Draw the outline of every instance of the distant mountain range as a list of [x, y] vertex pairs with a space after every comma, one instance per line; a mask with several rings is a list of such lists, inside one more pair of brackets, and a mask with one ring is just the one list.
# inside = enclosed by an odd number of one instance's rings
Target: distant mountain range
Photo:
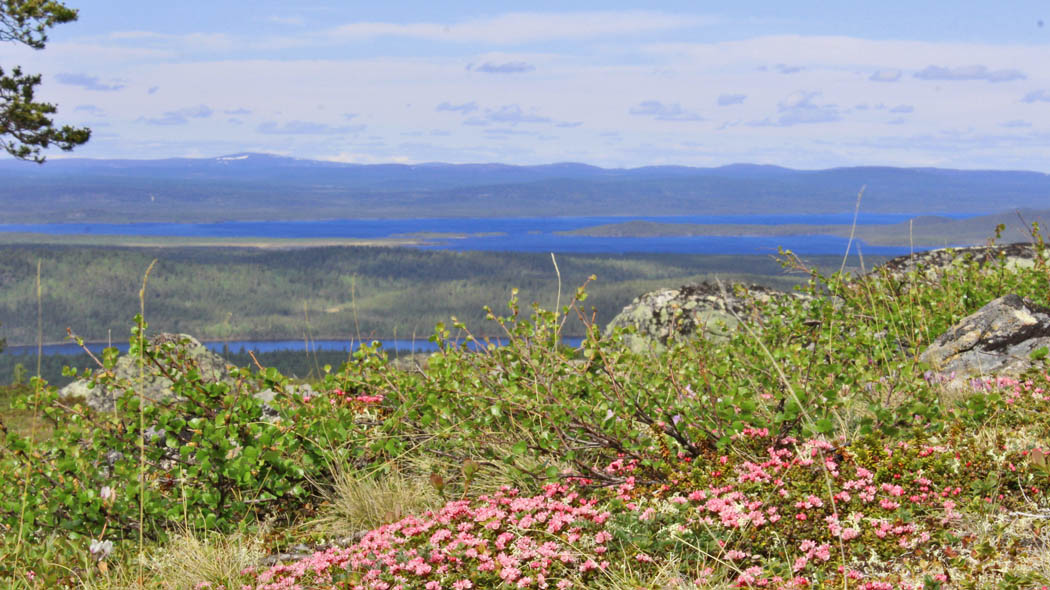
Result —
[[53, 159], [41, 166], [8, 159], [0, 159], [0, 223], [115, 222], [189, 222], [352, 218], [582, 216], [602, 215], [629, 216], [785, 214], [818, 214], [851, 212], [861, 186], [866, 187], [861, 211], [926, 215], [953, 213], [986, 214], [1021, 208], [1045, 208], [1050, 201], [1050, 174], [1020, 171], [978, 171], [923, 168], [860, 167], [805, 171], [762, 165], [738, 164], [713, 168], [658, 166], [624, 169], [607, 169], [576, 163], [524, 166], [481, 164], [362, 165], [317, 161], [250, 153], [202, 159], [126, 160]]

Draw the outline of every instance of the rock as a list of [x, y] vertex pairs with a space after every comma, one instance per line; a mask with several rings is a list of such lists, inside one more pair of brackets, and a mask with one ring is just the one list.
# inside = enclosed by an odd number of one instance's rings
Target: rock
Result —
[[752, 301], [767, 301], [775, 297], [807, 297], [797, 293], [787, 293], [756, 284], [725, 283], [725, 295], [718, 283], [705, 282], [672, 289], [661, 289], [641, 295], [614, 317], [606, 327], [606, 335], [619, 327], [634, 327], [636, 332], [625, 337], [626, 345], [634, 352], [662, 352], [670, 341], [699, 335], [709, 341], [716, 342], [725, 340], [739, 325], [737, 318], [751, 318], [755, 311]]
[[[162, 333], [150, 339], [146, 349], [156, 350], [167, 344], [175, 344], [175, 356], [193, 361], [205, 382], [226, 382], [233, 385], [234, 381], [229, 373], [230, 368], [221, 356], [211, 351], [195, 338], [186, 334]], [[60, 394], [67, 397], [81, 397], [87, 405], [97, 411], [110, 412], [114, 411], [116, 398], [124, 392], [123, 388], [97, 384], [90, 389], [88, 379], [78, 379], [60, 390]], [[154, 366], [148, 364], [143, 369], [144, 395], [148, 400], [159, 401], [172, 397], [171, 381]], [[119, 358], [113, 370], [117, 383], [137, 383], [139, 379], [139, 368], [135, 359], [125, 355]], [[279, 414], [272, 404], [278, 393], [272, 389], [256, 391], [253, 395], [264, 403], [262, 407], [264, 419], [275, 420]], [[303, 397], [313, 397], [321, 394], [307, 384], [287, 384], [282, 391], [284, 395], [299, 395]]]
[[392, 358], [388, 357], [390, 366], [401, 371], [422, 371], [426, 369], [429, 358], [436, 353], [428, 352], [422, 353], [404, 353], [394, 356], [393, 353], [388, 353]]
[[[228, 367], [222, 357], [210, 351], [196, 339], [186, 334], [177, 334], [163, 333], [152, 338], [145, 346], [150, 350], [159, 350], [163, 345], [174, 344], [177, 355], [194, 361], [203, 379], [207, 381], [225, 381], [230, 379]], [[115, 400], [123, 391], [119, 389], [98, 384], [89, 389], [87, 380], [80, 379], [69, 384], [60, 391], [61, 395], [83, 397], [89, 407], [97, 411], [110, 412], [115, 408]], [[158, 401], [171, 397], [171, 381], [163, 375], [156, 367], [147, 364], [143, 368], [143, 395], [148, 399]], [[140, 370], [136, 359], [126, 355], [119, 357], [113, 370], [117, 382], [138, 383]]]
[[985, 246], [935, 249], [893, 258], [871, 272], [878, 272], [880, 268], [888, 271], [891, 276], [902, 278], [913, 270], [925, 269], [927, 278], [935, 278], [942, 270], [967, 259], [971, 259], [982, 265], [998, 261], [1001, 257], [1006, 268], [1026, 268], [1034, 265], [1035, 249], [1031, 243], [1015, 243], [991, 247]]
[[1050, 310], [1012, 293], [994, 300], [961, 321], [935, 340], [920, 356], [921, 361], [929, 363], [934, 371], [943, 374], [955, 374], [953, 381], [957, 383], [979, 376], [1019, 376], [1032, 367], [1031, 352], [1050, 345]]

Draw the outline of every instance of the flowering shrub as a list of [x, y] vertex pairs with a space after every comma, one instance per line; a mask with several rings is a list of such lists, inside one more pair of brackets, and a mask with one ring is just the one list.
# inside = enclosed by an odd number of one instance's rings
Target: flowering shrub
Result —
[[[655, 571], [672, 562], [697, 588], [719, 583], [742, 587], [781, 588], [838, 588], [880, 590], [949, 587], [948, 578], [980, 587], [998, 550], [1024, 551], [1020, 546], [989, 547], [967, 530], [966, 520], [1048, 508], [1049, 480], [1043, 464], [1029, 458], [1034, 449], [977, 436], [958, 427], [930, 435], [921, 425], [902, 440], [867, 434], [851, 442], [818, 437], [802, 440], [775, 436], [766, 428], [746, 428], [733, 437], [726, 453], [697, 461], [682, 452], [668, 480], [652, 480], [640, 461], [623, 455], [599, 470], [620, 484], [595, 490], [593, 479], [571, 478], [580, 488], [549, 484], [541, 496], [522, 497], [512, 489], [474, 502], [454, 500], [438, 511], [375, 529], [350, 548], [328, 550], [301, 561], [249, 573], [250, 587], [260, 590], [284, 588], [408, 589], [522, 587], [538, 588], [599, 587], [607, 583], [611, 572], [629, 563], [634, 571]], [[1045, 381], [1001, 379], [983, 380], [972, 396], [994, 399], [995, 419], [1009, 425], [1025, 416], [1045, 431], [1048, 422], [1030, 419], [1050, 410]], [[1015, 588], [1038, 588], [1049, 581], [1034, 571], [1006, 572]], [[913, 570], [916, 563], [939, 564], [926, 570]]]
[[519, 588], [568, 588], [593, 578], [610, 565], [602, 556], [611, 537], [603, 528], [611, 514], [596, 507], [596, 500], [586, 500], [566, 485], [549, 484], [540, 496], [522, 497], [509, 488], [494, 496], [482, 496], [477, 502], [451, 501], [438, 511], [404, 519], [369, 532], [359, 543], [344, 549], [331, 549], [289, 565], [280, 565], [254, 573], [256, 590], [275, 590], [291, 588], [335, 588], [388, 590], [393, 588], [454, 589], [484, 588], [502, 584]]
[[[516, 587], [521, 588], [601, 587], [609, 568], [629, 561], [634, 569], [656, 569], [673, 558], [699, 588], [722, 579], [736, 587], [787, 588], [915, 589], [929, 587], [929, 582], [909, 580], [898, 569], [908, 562], [942, 563], [959, 578], [977, 570], [969, 562], [981, 552], [959, 529], [963, 510], [1000, 513], [1026, 505], [1050, 491], [1050, 482], [1033, 480], [1023, 451], [999, 454], [956, 436], [941, 443], [888, 441], [869, 436], [843, 449], [823, 439], [777, 441], [764, 430], [752, 430], [737, 439], [737, 454], [722, 456], [711, 464], [689, 466], [688, 479], [671, 485], [648, 485], [637, 479], [638, 462], [616, 459], [605, 470], [624, 477], [619, 486], [584, 497], [566, 485], [548, 485], [541, 496], [519, 497], [514, 489], [473, 502], [455, 500], [440, 510], [375, 529], [353, 546], [318, 553], [302, 561], [249, 573], [255, 590], [342, 588], [365, 590]], [[980, 486], [983, 474], [1005, 472], [1016, 477], [996, 483], [993, 496]], [[947, 580], [942, 572], [929, 578], [935, 583]], [[1032, 584], [1043, 579], [1031, 573]]]

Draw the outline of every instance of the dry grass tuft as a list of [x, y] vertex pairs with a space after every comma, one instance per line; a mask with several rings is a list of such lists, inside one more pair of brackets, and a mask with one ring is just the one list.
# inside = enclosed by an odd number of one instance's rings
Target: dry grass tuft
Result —
[[630, 562], [613, 563], [602, 574], [603, 580], [602, 587], [607, 590], [727, 590], [733, 587], [729, 582], [723, 579], [708, 579], [698, 566], [685, 566], [676, 556], [666, 560], [654, 571], [650, 568], [634, 568]]
[[[210, 534], [204, 535], [191, 531], [184, 531], [163, 545], [152, 549], [143, 564], [143, 581], [137, 580], [138, 563], [131, 563], [121, 566], [93, 583], [85, 585], [85, 590], [138, 590], [142, 588], [154, 588], [160, 590], [192, 590], [202, 582], [210, 582], [212, 587], [240, 588], [243, 580], [241, 573], [245, 568], [255, 565], [265, 556], [262, 539], [237, 533], [229, 535]], [[129, 561], [135, 561], [133, 556]]]
[[395, 522], [407, 516], [440, 506], [443, 501], [424, 475], [405, 475], [395, 466], [389, 473], [375, 475], [356, 472], [337, 467], [333, 468], [331, 487], [325, 493], [325, 502], [322, 507], [320, 517], [305, 527], [332, 537], [341, 537], [376, 528], [384, 524]]

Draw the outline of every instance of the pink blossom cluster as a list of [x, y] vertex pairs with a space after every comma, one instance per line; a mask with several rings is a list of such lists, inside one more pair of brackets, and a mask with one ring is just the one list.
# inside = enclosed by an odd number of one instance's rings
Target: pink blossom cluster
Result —
[[355, 403], [366, 405], [371, 405], [380, 403], [385, 399], [383, 395], [360, 395], [354, 396], [345, 392], [341, 389], [336, 388], [331, 392], [330, 403], [334, 405], [338, 403]]
[[[867, 554], [872, 543], [906, 552], [929, 548], [932, 526], [942, 526], [960, 518], [955, 499], [963, 489], [936, 480], [942, 477], [934, 471], [895, 472], [891, 469], [877, 473], [846, 458], [835, 445], [821, 438], [807, 441], [787, 440], [788, 446], [769, 446], [763, 460], [728, 461], [724, 455], [710, 463], [711, 486], [668, 497], [666, 503], [678, 512], [666, 518], [684, 528], [712, 533], [725, 551], [724, 558], [730, 562], [775, 560], [779, 555], [763, 555], [744, 541], [749, 536], [743, 532], [769, 527], [781, 520], [784, 509], [793, 510], [792, 519], [802, 527], [795, 533], [801, 541], [791, 562], [796, 577], [790, 580], [762, 574], [763, 567], [741, 567], [734, 583], [740, 587], [801, 588], [814, 581], [808, 577], [842, 550], [848, 563], [851, 555]], [[638, 486], [635, 476], [628, 476], [615, 490], [615, 495], [640, 522], [654, 519], [653, 504], [643, 501], [646, 489]], [[932, 461], [954, 458], [954, 453], [944, 446], [898, 443], [881, 448], [885, 460], [916, 456]], [[860, 581], [863, 575], [850, 569], [843, 574]], [[826, 492], [825, 481], [832, 485], [830, 494]]]
[[[1002, 376], [984, 377], [971, 380], [970, 384], [975, 391], [982, 392], [998, 391], [1003, 394], [1006, 404], [1014, 404], [1024, 397], [1029, 397], [1035, 401], [1050, 401], [1050, 393], [1043, 387], [1039, 387], [1030, 379], [1022, 381], [1013, 377]], [[1050, 375], [1043, 375], [1044, 380], [1050, 381]]]
[[[449, 502], [438, 511], [411, 517], [370, 531], [360, 542], [349, 547], [329, 549], [292, 564], [279, 565], [257, 573], [255, 590], [287, 590], [337, 586], [348, 590], [469, 589], [484, 581], [519, 588], [556, 588], [564, 590], [595, 572], [609, 568], [609, 562], [600, 558], [612, 536], [602, 527], [612, 513], [597, 509], [595, 500], [587, 500], [565, 485], [550, 484], [540, 496], [520, 497], [515, 490], [505, 488], [495, 496], [483, 496], [474, 504], [465, 500]], [[580, 547], [587, 548], [588, 554], [581, 553]]]

